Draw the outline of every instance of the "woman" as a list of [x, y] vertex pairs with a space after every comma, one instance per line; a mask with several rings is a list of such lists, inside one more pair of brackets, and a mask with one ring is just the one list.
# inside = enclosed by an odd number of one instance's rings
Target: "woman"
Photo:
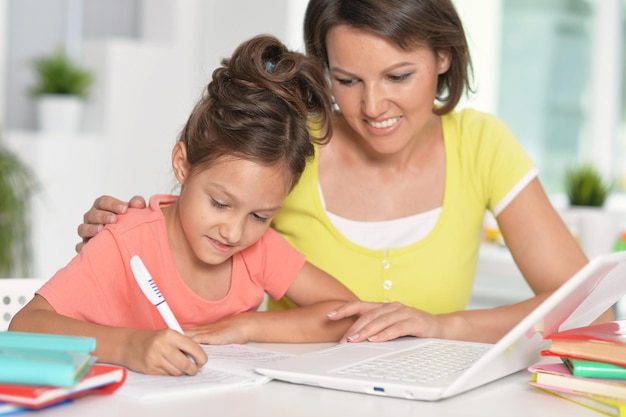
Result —
[[[537, 170], [506, 126], [495, 117], [470, 110], [453, 111], [462, 95], [469, 87], [470, 58], [462, 23], [450, 0], [392, 0], [386, 1], [310, 0], [304, 24], [307, 53], [319, 59], [326, 66], [337, 108], [331, 142], [317, 148], [317, 154], [273, 221], [273, 227], [305, 255], [309, 261], [337, 278], [365, 301], [349, 303], [329, 313], [331, 320], [356, 315], [360, 316], [341, 341], [383, 341], [406, 335], [494, 342], [587, 262], [585, 255], [549, 201], [537, 177]], [[489, 310], [463, 311], [469, 300], [476, 270], [485, 209], [493, 213], [517, 265], [536, 296], [518, 303]], [[104, 197], [97, 200], [79, 228], [79, 235], [88, 239], [101, 227], [91, 225], [116, 221], [111, 212], [122, 213], [126, 206], [116, 199]], [[613, 318], [609, 311], [602, 318]], [[144, 205], [140, 199], [130, 203]]]

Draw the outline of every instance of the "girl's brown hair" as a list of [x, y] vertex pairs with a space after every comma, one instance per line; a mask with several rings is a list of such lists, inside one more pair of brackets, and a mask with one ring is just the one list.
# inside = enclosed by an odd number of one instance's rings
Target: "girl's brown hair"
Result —
[[[333, 133], [330, 121], [332, 106], [323, 69], [315, 60], [300, 53], [290, 51], [274, 36], [260, 35], [241, 44], [229, 59], [224, 59], [221, 66], [215, 70], [203, 96], [196, 105], [183, 129], [179, 140], [186, 144], [188, 161], [192, 171], [211, 165], [216, 159], [227, 156], [249, 160], [268, 165], [283, 164], [290, 176], [291, 187], [295, 186], [305, 168], [307, 159], [314, 155], [314, 142], [325, 143]], [[319, 133], [314, 138], [311, 134], [312, 122]]]

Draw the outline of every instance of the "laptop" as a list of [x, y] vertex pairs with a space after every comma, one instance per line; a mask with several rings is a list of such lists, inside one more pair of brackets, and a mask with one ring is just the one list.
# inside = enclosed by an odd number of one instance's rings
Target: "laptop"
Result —
[[[372, 343], [367, 342], [338, 344], [329, 348], [299, 355], [264, 364], [256, 369], [259, 373], [278, 380], [332, 389], [399, 398], [434, 401], [454, 396], [526, 368], [541, 359], [540, 351], [548, 346], [542, 335], [589, 324], [618, 301], [626, 292], [626, 250], [598, 256], [588, 263], [495, 344], [488, 344], [427, 338], [405, 337], [386, 342]], [[424, 372], [432, 364], [442, 375], [434, 377]], [[403, 381], [402, 374], [408, 374], [412, 382]], [[451, 364], [458, 365], [457, 369], [445, 370]], [[393, 369], [389, 375], [383, 374], [387, 367]], [[453, 360], [459, 352], [462, 358]], [[401, 366], [392, 368], [398, 360]]]

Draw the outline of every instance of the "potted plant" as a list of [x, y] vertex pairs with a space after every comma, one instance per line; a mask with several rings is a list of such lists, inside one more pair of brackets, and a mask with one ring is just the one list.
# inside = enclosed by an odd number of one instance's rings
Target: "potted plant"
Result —
[[605, 181], [599, 171], [592, 165], [587, 163], [567, 168], [565, 174], [565, 188], [570, 206], [603, 207], [604, 204], [613, 186], [609, 182]]
[[569, 224], [587, 256], [591, 258], [602, 253], [611, 252], [619, 234], [617, 214], [604, 208], [605, 203], [612, 189], [612, 183], [604, 179], [602, 175], [594, 165], [587, 163], [568, 167], [565, 172], [565, 189], [569, 203]]
[[93, 80], [93, 76], [90, 71], [81, 67], [70, 59], [62, 50], [57, 50], [54, 54], [35, 58], [31, 63], [37, 78], [36, 83], [29, 88], [28, 93], [37, 99], [37, 111], [39, 128], [44, 131], [67, 132], [75, 132], [79, 128], [85, 99]]
[[13, 274], [18, 273], [23, 276], [28, 276], [31, 270], [32, 250], [31, 251], [30, 231], [29, 202], [32, 194], [36, 187], [36, 183], [33, 172], [12, 152], [0, 145], [0, 277], [9, 277]]

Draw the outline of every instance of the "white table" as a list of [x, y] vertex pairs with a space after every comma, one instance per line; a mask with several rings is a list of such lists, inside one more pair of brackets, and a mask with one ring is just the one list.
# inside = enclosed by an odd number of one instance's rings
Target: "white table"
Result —
[[[525, 370], [452, 398], [436, 402], [428, 402], [389, 398], [296, 385], [275, 381], [260, 385], [208, 392], [203, 395], [188, 395], [165, 398], [157, 401], [138, 401], [115, 395], [101, 396], [85, 396], [69, 404], [33, 413], [36, 417], [101, 417], [219, 417], [239, 416], [270, 417], [343, 417], [466, 416], [517, 416], [521, 417], [544, 416], [601, 416], [601, 414], [537, 390], [528, 385], [529, 373]], [[299, 353], [328, 346], [328, 344], [294, 345], [262, 344], [261, 347], [283, 352]]]

